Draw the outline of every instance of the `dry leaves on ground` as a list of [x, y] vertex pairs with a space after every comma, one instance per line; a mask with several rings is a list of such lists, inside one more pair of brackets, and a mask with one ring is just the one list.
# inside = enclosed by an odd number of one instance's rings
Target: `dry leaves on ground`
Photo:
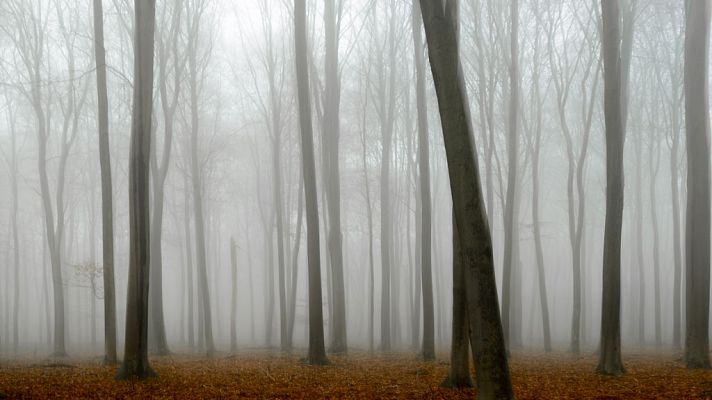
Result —
[[[143, 381], [118, 382], [114, 380], [115, 367], [106, 367], [92, 361], [41, 362], [21, 361], [0, 364], [0, 398], [93, 398], [288, 398], [292, 399], [337, 398], [365, 399], [378, 398], [390, 399], [405, 398], [445, 399], [474, 398], [477, 391], [439, 388], [448, 371], [447, 355], [443, 354], [437, 362], [423, 362], [408, 354], [381, 355], [353, 352], [346, 356], [330, 356], [331, 366], [315, 367], [304, 365], [297, 356], [283, 356], [262, 352], [254, 352], [205, 360], [194, 356], [178, 356], [155, 358], [151, 361], [160, 378]], [[712, 371], [687, 371], [673, 354], [651, 354], [627, 356], [625, 362], [628, 372], [624, 377], [605, 377], [594, 374], [596, 359], [592, 356], [575, 359], [567, 354], [544, 355], [515, 353], [510, 363], [517, 399], [697, 399], [712, 398]]]

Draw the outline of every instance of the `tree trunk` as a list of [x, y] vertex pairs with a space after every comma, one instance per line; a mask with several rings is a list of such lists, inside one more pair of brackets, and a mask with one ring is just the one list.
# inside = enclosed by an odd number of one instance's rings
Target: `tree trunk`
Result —
[[624, 371], [621, 358], [620, 320], [621, 292], [620, 288], [621, 238], [624, 187], [623, 174], [623, 148], [625, 135], [621, 105], [622, 99], [620, 29], [618, 2], [601, 0], [602, 14], [602, 54], [604, 65], [604, 105], [606, 136], [606, 166], [607, 178], [602, 287], [602, 305], [601, 338], [598, 372], [609, 375], [621, 375]]
[[187, 306], [188, 332], [188, 345], [192, 350], [195, 346], [195, 338], [194, 295], [193, 291], [194, 287], [193, 272], [193, 256], [190, 223], [190, 203], [188, 175], [185, 171], [184, 178], [184, 231], [185, 239], [186, 263], [187, 289], [188, 302]]
[[445, 145], [458, 238], [460, 242], [465, 279], [469, 327], [473, 338], [473, 356], [477, 374], [478, 395], [484, 398], [509, 399], [514, 398], [510, 377], [497, 295], [491, 239], [481, 191], [476, 152], [474, 152], [472, 129], [465, 89], [464, 78], [459, 59], [455, 27], [438, 2], [420, 0], [430, 58], [430, 62], [440, 109], [443, 136]]
[[658, 348], [662, 345], [661, 285], [659, 247], [660, 247], [659, 234], [657, 211], [657, 197], [656, 192], [660, 158], [660, 147], [655, 138], [651, 138], [649, 157], [650, 175], [650, 208], [653, 231], [653, 255], [654, 277], [654, 297], [655, 301], [654, 305], [655, 315], [655, 343]]
[[127, 304], [124, 360], [117, 374], [117, 379], [129, 379], [134, 377], [142, 379], [156, 375], [148, 361], [147, 333], [148, 329], [148, 292], [150, 271], [149, 186], [149, 165], [151, 138], [154, 40], [155, 20], [155, 0], [135, 0], [135, 38], [133, 108], [129, 180], [130, 255]]
[[104, 307], [105, 364], [117, 364], [116, 337], [116, 307], [114, 273], [114, 263], [113, 212], [113, 198], [110, 153], [108, 109], [107, 79], [104, 40], [103, 17], [103, 7], [102, 0], [93, 0], [94, 32], [94, 41], [97, 85], [98, 107], [99, 156], [100, 162], [102, 203], [102, 237], [103, 265]]
[[347, 348], [346, 316], [342, 245], [340, 179], [339, 167], [340, 109], [340, 82], [338, 54], [340, 34], [340, 11], [335, 10], [336, 6], [335, 0], [325, 0], [324, 18], [325, 26], [325, 69], [323, 146], [325, 155], [324, 160], [326, 203], [328, 210], [328, 251], [331, 263], [334, 317], [332, 324], [332, 342], [330, 346], [330, 351], [338, 353], [346, 352]]
[[421, 278], [423, 301], [423, 331], [422, 354], [424, 359], [432, 361], [435, 357], [434, 334], [434, 317], [432, 271], [431, 226], [431, 207], [429, 147], [426, 91], [425, 86], [426, 74], [424, 54], [424, 46], [421, 33], [422, 19], [418, 2], [413, 1], [413, 36], [415, 52], [416, 85], [419, 172], [420, 220], [420, 259], [422, 279]]
[[234, 354], [237, 350], [237, 322], [236, 318], [237, 312], [237, 287], [238, 283], [237, 274], [236, 244], [233, 238], [230, 242], [231, 266], [232, 281], [231, 296], [230, 328], [231, 348], [231, 352]]
[[519, 94], [518, 39], [518, 29], [519, 19], [518, 0], [512, 0], [510, 11], [511, 22], [510, 43], [510, 86], [508, 132], [507, 141], [508, 165], [508, 173], [504, 219], [505, 224], [504, 231], [505, 237], [504, 242], [503, 271], [502, 306], [502, 319], [505, 342], [510, 343], [512, 339], [512, 333], [510, 328], [511, 320], [511, 303], [514, 296], [511, 289], [512, 281], [512, 272], [514, 265], [514, 235], [518, 223], [515, 219], [515, 194], [517, 184], [518, 154], [518, 116]]
[[[199, 294], [202, 308], [202, 324], [204, 331], [207, 356], [211, 356], [215, 351], [213, 340], [211, 308], [207, 274], [207, 266], [203, 196], [202, 172], [198, 149], [199, 145], [198, 138], [199, 125], [198, 98], [199, 73], [198, 69], [197, 36], [202, 11], [194, 13], [188, 12], [189, 15], [193, 14], [191, 24], [191, 37], [188, 44], [189, 57], [188, 55], [190, 98], [190, 168], [192, 180], [192, 192], [194, 213], [196, 261]], [[203, 4], [197, 4], [198, 9]]]
[[710, 5], [708, 1], [691, 1], [686, 3], [685, 58], [684, 68], [686, 129], [688, 162], [687, 175], [686, 248], [686, 329], [685, 360], [688, 368], [710, 368], [709, 347], [710, 256], [710, 176], [708, 75], [709, 45]]
[[453, 212], [453, 280], [452, 335], [450, 367], [448, 376], [440, 386], [452, 388], [466, 388], [473, 387], [474, 383], [470, 374], [469, 362], [470, 342], [470, 332], [468, 324], [467, 305], [467, 297], [465, 281], [465, 269], [463, 263], [460, 241], [458, 237], [457, 221]]
[[311, 107], [309, 95], [309, 82], [307, 56], [306, 0], [295, 0], [294, 5], [295, 16], [294, 20], [297, 88], [302, 157], [306, 208], [308, 260], [309, 305], [309, 346], [307, 362], [313, 365], [322, 365], [328, 363], [325, 350], [323, 325], [319, 238], [319, 228], [314, 149], [313, 141]]

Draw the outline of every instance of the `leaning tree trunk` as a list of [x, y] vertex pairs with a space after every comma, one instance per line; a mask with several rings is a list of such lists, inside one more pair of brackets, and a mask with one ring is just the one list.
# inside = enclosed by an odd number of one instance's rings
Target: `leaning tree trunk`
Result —
[[301, 135], [302, 165], [304, 180], [306, 211], [308, 271], [309, 301], [309, 347], [307, 359], [308, 363], [314, 365], [321, 365], [329, 363], [325, 351], [323, 323], [319, 239], [318, 202], [316, 186], [316, 180], [312, 125], [311, 107], [309, 95], [309, 82], [307, 56], [306, 5], [306, 0], [294, 0], [295, 54], [300, 131]]
[[456, 35], [454, 25], [439, 3], [426, 0], [420, 0], [430, 58], [430, 64], [437, 94], [448, 166], [457, 234], [460, 242], [465, 279], [469, 327], [472, 337], [474, 362], [477, 372], [477, 393], [484, 398], [509, 399], [514, 397], [510, 377], [504, 337], [499, 311], [491, 240], [480, 183], [476, 152], [474, 151], [472, 129], [465, 89], [464, 77], [459, 59]]
[[135, 0], [135, 25], [133, 107], [129, 180], [129, 201], [130, 255], [127, 304], [124, 360], [117, 374], [117, 379], [137, 378], [142, 379], [156, 375], [148, 361], [148, 345], [147, 341], [148, 321], [148, 296], [150, 264], [149, 193], [149, 165], [151, 138], [155, 15], [155, 0]]
[[606, 135], [606, 164], [607, 178], [602, 287], [602, 306], [601, 337], [598, 372], [611, 375], [621, 375], [624, 371], [621, 358], [620, 317], [621, 293], [620, 289], [621, 237], [624, 187], [623, 174], [623, 159], [624, 129], [622, 112], [620, 26], [618, 2], [601, 0], [602, 14], [602, 53], [604, 65], [604, 104]]
[[687, 204], [685, 250], [686, 284], [686, 326], [685, 359], [688, 368], [710, 368], [709, 347], [710, 252], [710, 176], [708, 76], [710, 3], [706, 1], [691, 1], [686, 3], [685, 59], [684, 67], [686, 131], [688, 160], [687, 177]]

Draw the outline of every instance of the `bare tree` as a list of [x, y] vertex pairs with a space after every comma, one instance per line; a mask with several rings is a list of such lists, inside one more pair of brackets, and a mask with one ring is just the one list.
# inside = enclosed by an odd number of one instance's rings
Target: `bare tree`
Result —
[[[472, 129], [463, 75], [458, 53], [456, 30], [448, 11], [443, 10], [440, 2], [420, 0], [429, 52], [430, 63], [438, 100], [449, 173], [456, 229], [461, 249], [467, 300], [468, 324], [472, 338], [474, 363], [477, 370], [477, 387], [479, 396], [486, 398], [509, 399], [514, 397], [511, 383], [497, 296], [491, 240], [482, 196], [476, 155], [474, 151]], [[452, 1], [448, 1], [446, 7], [453, 7]]]
[[309, 81], [307, 55], [306, 6], [306, 0], [295, 0], [294, 5], [295, 59], [296, 67], [300, 130], [306, 209], [308, 261], [309, 303], [309, 347], [307, 359], [308, 363], [314, 365], [322, 365], [328, 363], [325, 351], [323, 325], [320, 262], [318, 208], [317, 199], [315, 163], [313, 141], [311, 107], [309, 95]]
[[207, 354], [211, 356], [215, 351], [212, 329], [212, 318], [207, 273], [207, 264], [204, 214], [203, 201], [203, 170], [199, 150], [198, 132], [200, 128], [199, 111], [199, 92], [202, 88], [207, 63], [211, 50], [209, 45], [203, 53], [199, 53], [199, 38], [201, 38], [203, 18], [208, 6], [205, 0], [186, 1], [186, 14], [189, 19], [187, 23], [187, 33], [188, 69], [190, 101], [190, 170], [194, 213], [196, 261], [198, 276], [198, 284], [202, 315], [201, 325], [203, 329]]
[[154, 44], [155, 20], [155, 0], [134, 0], [135, 26], [133, 108], [129, 181], [130, 257], [129, 270], [124, 359], [116, 377], [120, 379], [129, 379], [134, 377], [142, 379], [156, 375], [148, 362], [148, 294], [150, 271], [149, 163], [151, 142]]
[[113, 226], [113, 199], [110, 154], [108, 105], [106, 61], [104, 43], [103, 7], [102, 0], [93, 0], [94, 30], [94, 40], [97, 86], [98, 108], [99, 155], [101, 175], [102, 207], [102, 230], [104, 305], [105, 364], [113, 364], [117, 363], [116, 340], [116, 306], [114, 276], [114, 249]]
[[624, 186], [623, 177], [623, 148], [625, 134], [622, 107], [622, 92], [620, 14], [618, 2], [601, 0], [602, 14], [602, 55], [604, 67], [604, 101], [606, 140], [606, 174], [607, 178], [606, 201], [606, 213], [604, 239], [601, 338], [598, 372], [609, 375], [621, 375], [624, 371], [621, 358], [620, 318], [620, 291], [621, 237]]
[[328, 212], [328, 247], [331, 263], [334, 317], [333, 321], [331, 351], [339, 353], [347, 351], [346, 316], [344, 282], [341, 222], [341, 199], [339, 165], [340, 107], [341, 90], [338, 51], [340, 39], [341, 15], [343, 1], [331, 0], [325, 0], [324, 16], [325, 30], [325, 68], [323, 141], [322, 145], [323, 155], [325, 188]]
[[426, 68], [424, 54], [425, 49], [421, 34], [422, 18], [418, 2], [413, 0], [412, 15], [412, 23], [415, 57], [418, 146], [419, 175], [420, 217], [420, 260], [423, 301], [423, 331], [422, 354], [425, 360], [435, 359], [434, 336], [434, 315], [431, 261], [431, 234], [431, 207], [429, 146], [427, 108], [425, 81]]

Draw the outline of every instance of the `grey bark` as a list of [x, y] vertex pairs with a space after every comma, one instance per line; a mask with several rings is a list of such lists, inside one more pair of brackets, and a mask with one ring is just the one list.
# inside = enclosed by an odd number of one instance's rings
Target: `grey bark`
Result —
[[685, 360], [688, 368], [710, 368], [709, 345], [710, 258], [710, 159], [708, 79], [710, 12], [710, 3], [706, 1], [687, 1], [686, 9], [684, 79], [685, 101], [685, 121], [687, 142], [687, 201], [685, 247], [686, 297], [686, 325]]
[[512, 301], [514, 297], [511, 289], [514, 264], [514, 230], [518, 228], [515, 218], [515, 194], [517, 182], [518, 134], [519, 77], [518, 56], [518, 36], [519, 14], [518, 0], [512, 0], [510, 4], [510, 22], [511, 26], [510, 39], [510, 68], [509, 73], [510, 87], [507, 142], [508, 166], [508, 173], [504, 217], [504, 244], [503, 267], [502, 302], [502, 320], [505, 342], [508, 343], [512, 340], [510, 328], [511, 322]]
[[339, 171], [340, 105], [341, 92], [338, 54], [339, 46], [342, 2], [334, 0], [325, 0], [324, 16], [325, 30], [325, 72], [323, 138], [324, 160], [326, 203], [328, 211], [328, 252], [330, 257], [333, 307], [334, 311], [331, 338], [330, 351], [338, 353], [346, 352], [347, 348], [346, 316], [344, 278], [344, 265], [342, 248], [340, 175]]
[[113, 200], [110, 153], [108, 110], [107, 77], [104, 42], [103, 13], [102, 0], [93, 0], [94, 32], [94, 37], [98, 106], [98, 124], [102, 203], [102, 238], [104, 301], [105, 364], [117, 364], [116, 337], [116, 307], [114, 273], [114, 263], [113, 212]]
[[424, 54], [424, 45], [421, 32], [422, 18], [418, 2], [413, 1], [412, 19], [414, 47], [415, 51], [416, 89], [418, 144], [419, 178], [420, 213], [420, 256], [423, 309], [423, 326], [422, 355], [424, 359], [431, 360], [435, 358], [434, 334], [434, 315], [432, 278], [431, 217], [430, 168], [427, 108], [427, 100], [425, 87], [426, 69]]
[[[194, 5], [194, 9], [187, 8], [185, 13], [191, 17], [188, 25], [189, 32], [188, 48], [188, 59], [190, 106], [190, 169], [194, 214], [196, 259], [198, 284], [202, 315], [201, 325], [204, 331], [204, 336], [207, 355], [211, 357], [215, 350], [212, 329], [212, 320], [207, 273], [207, 266], [205, 230], [203, 199], [202, 169], [198, 151], [199, 147], [198, 134], [199, 128], [198, 93], [200, 81], [199, 75], [199, 68], [204, 68], [204, 64], [199, 65], [197, 42], [201, 29], [202, 16], [206, 8], [206, 1], [199, 1]], [[204, 62], [205, 58], [199, 61]]]
[[477, 157], [474, 151], [472, 129], [465, 89], [464, 78], [459, 60], [456, 31], [451, 18], [446, 15], [439, 2], [420, 0], [429, 52], [431, 68], [437, 94], [446, 151], [457, 233], [460, 241], [465, 279], [469, 328], [472, 335], [474, 364], [477, 370], [477, 394], [483, 398], [510, 399], [514, 397], [511, 383], [497, 296], [491, 240], [481, 191]]
[[237, 284], [238, 286], [237, 267], [236, 244], [233, 238], [230, 242], [231, 268], [232, 285], [231, 289], [230, 334], [231, 352], [234, 354], [237, 350]]
[[624, 186], [623, 167], [623, 148], [625, 135], [622, 111], [622, 86], [620, 32], [620, 20], [618, 2], [601, 0], [602, 14], [602, 55], [604, 66], [604, 104], [606, 139], [606, 209], [603, 257], [601, 339], [597, 372], [608, 375], [621, 375], [624, 371], [621, 358], [620, 317], [621, 294], [620, 279], [621, 253], [621, 238]]
[[130, 258], [127, 301], [124, 361], [116, 376], [117, 379], [146, 378], [156, 375], [148, 362], [148, 294], [150, 271], [149, 166], [151, 140], [154, 43], [155, 21], [155, 0], [135, 0], [135, 26], [133, 103], [129, 182]]
[[306, 209], [309, 300], [309, 346], [307, 362], [313, 365], [322, 365], [328, 363], [325, 350], [323, 326], [319, 238], [319, 228], [314, 149], [313, 140], [311, 106], [309, 94], [309, 81], [307, 57], [306, 0], [294, 0], [295, 57], [300, 130]]

